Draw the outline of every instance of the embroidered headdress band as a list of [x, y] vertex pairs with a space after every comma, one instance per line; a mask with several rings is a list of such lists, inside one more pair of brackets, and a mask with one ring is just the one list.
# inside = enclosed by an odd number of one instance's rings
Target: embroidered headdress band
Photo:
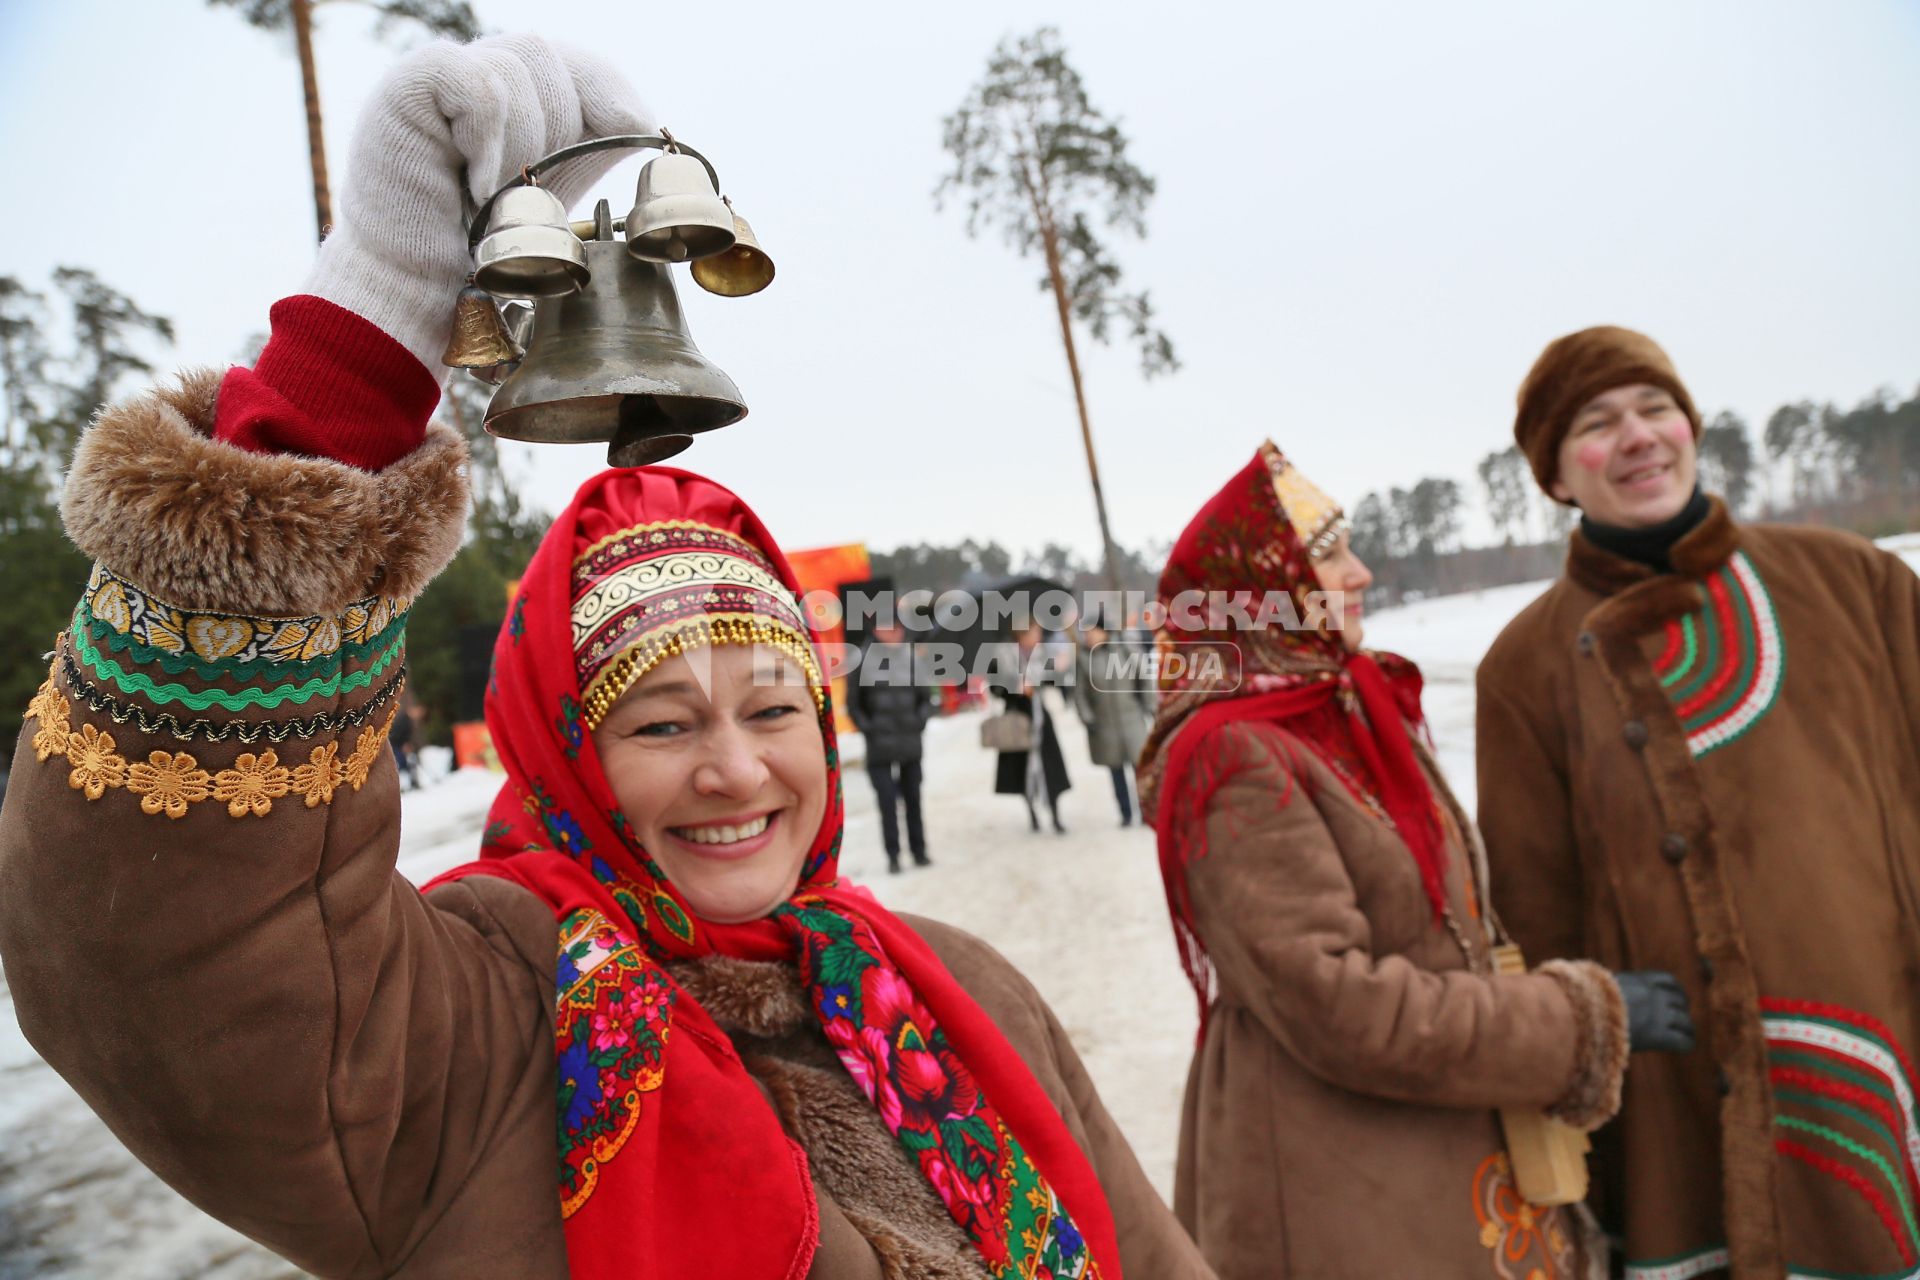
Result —
[[1270, 441], [1262, 444], [1260, 452], [1265, 461], [1281, 506], [1286, 513], [1298, 538], [1311, 559], [1320, 560], [1331, 550], [1348, 526], [1346, 516], [1339, 504], [1305, 476]]
[[691, 521], [669, 521], [629, 527], [594, 544], [576, 558], [572, 572], [571, 620], [574, 652], [587, 728], [595, 728], [624, 693], [661, 662], [674, 655], [714, 644], [766, 645], [787, 655], [803, 669], [816, 703], [823, 705], [824, 683], [798, 604], [764, 554], [746, 540], [720, 529]]

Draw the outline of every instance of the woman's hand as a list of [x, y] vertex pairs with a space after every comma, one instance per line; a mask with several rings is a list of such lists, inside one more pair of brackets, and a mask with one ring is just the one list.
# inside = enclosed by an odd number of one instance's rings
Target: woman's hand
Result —
[[[368, 319], [406, 347], [436, 376], [451, 327], [454, 300], [471, 270], [461, 196], [462, 173], [476, 206], [528, 164], [561, 147], [598, 136], [656, 132], [653, 117], [618, 70], [595, 55], [559, 46], [531, 34], [487, 38], [469, 44], [433, 43], [401, 61], [375, 90], [355, 129], [338, 223], [327, 236], [304, 292], [326, 298]], [[571, 161], [542, 176], [541, 184], [570, 205], [623, 156], [604, 151]]]

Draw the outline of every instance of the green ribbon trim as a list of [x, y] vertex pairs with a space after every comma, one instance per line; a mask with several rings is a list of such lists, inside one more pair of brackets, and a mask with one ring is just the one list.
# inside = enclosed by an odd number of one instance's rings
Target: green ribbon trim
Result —
[[1698, 655], [1698, 639], [1696, 623], [1693, 615], [1689, 615], [1683, 619], [1681, 626], [1685, 644], [1683, 653], [1673, 667], [1661, 677], [1660, 682], [1663, 687], [1669, 687], [1686, 677]]
[[191, 653], [178, 653], [145, 644], [98, 618], [83, 599], [75, 628], [83, 627], [95, 642], [103, 641], [110, 652], [126, 655], [142, 666], [158, 666], [169, 675], [191, 675], [205, 681], [226, 680], [246, 681], [268, 676], [291, 680], [330, 676], [343, 668], [346, 661], [363, 661], [378, 654], [403, 634], [408, 614], [400, 612], [377, 634], [365, 641], [341, 645], [336, 651], [303, 660], [266, 657], [244, 662], [228, 660], [207, 661]]
[[1798, 1117], [1781, 1114], [1774, 1117], [1776, 1125], [1814, 1135], [1855, 1156], [1870, 1163], [1880, 1173], [1894, 1193], [1896, 1200], [1903, 1211], [1911, 1242], [1920, 1243], [1920, 1224], [1916, 1224], [1900, 1176], [1879, 1153], [1873, 1151], [1836, 1130]]
[[316, 678], [300, 684], [284, 683], [269, 689], [250, 688], [231, 692], [217, 689], [193, 691], [178, 683], [156, 684], [143, 673], [123, 671], [112, 659], [94, 649], [82, 628], [71, 633], [75, 648], [86, 667], [96, 675], [113, 683], [123, 694], [142, 696], [155, 704], [179, 704], [191, 710], [204, 710], [215, 705], [235, 713], [253, 707], [272, 709], [290, 703], [300, 706], [317, 698], [330, 697], [367, 687], [389, 666], [397, 661], [404, 645], [404, 637], [395, 640], [373, 665], [350, 675]]

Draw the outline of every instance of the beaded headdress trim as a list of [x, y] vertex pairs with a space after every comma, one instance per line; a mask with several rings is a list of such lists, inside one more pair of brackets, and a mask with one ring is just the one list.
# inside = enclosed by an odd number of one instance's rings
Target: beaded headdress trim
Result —
[[765, 554], [737, 534], [691, 521], [669, 521], [632, 527], [601, 540], [577, 556], [573, 570], [572, 637], [586, 726], [594, 729], [625, 692], [668, 657], [696, 649], [723, 644], [766, 645], [792, 658], [804, 671], [817, 706], [824, 706], [825, 684], [798, 604]]
[[1300, 472], [1270, 440], [1260, 448], [1280, 504], [1309, 558], [1317, 561], [1329, 553], [1349, 526], [1345, 513], [1338, 503]]

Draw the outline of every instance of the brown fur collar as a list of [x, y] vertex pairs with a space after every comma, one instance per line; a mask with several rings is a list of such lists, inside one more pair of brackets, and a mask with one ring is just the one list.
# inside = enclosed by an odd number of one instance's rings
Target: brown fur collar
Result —
[[212, 369], [184, 373], [178, 387], [164, 387], [104, 409], [77, 448], [61, 502], [68, 535], [83, 551], [174, 605], [272, 615], [331, 615], [368, 594], [415, 597], [459, 549], [467, 508], [466, 447], [456, 431], [432, 426], [420, 448], [381, 472], [371, 473], [329, 460], [253, 453], [210, 439], [220, 375]]
[[[1711, 497], [1708, 515], [1673, 545], [1671, 556], [1675, 576], [1697, 579], [1707, 576], [1725, 563], [1739, 545], [1739, 528], [1720, 497]], [[1612, 596], [1631, 587], [1663, 576], [1648, 566], [1600, 549], [1577, 526], [1571, 536], [1565, 574], [1572, 580], [1602, 596]]]
[[750, 1073], [764, 1086], [786, 1130], [806, 1152], [814, 1179], [873, 1249], [888, 1280], [987, 1280], [985, 1262], [831, 1051], [792, 966], [713, 955], [668, 965], [675, 982], [729, 1033]]
[[1574, 1009], [1579, 1035], [1574, 1074], [1564, 1096], [1549, 1110], [1550, 1115], [1584, 1131], [1594, 1130], [1615, 1116], [1621, 1104], [1623, 1079], [1630, 1052], [1626, 1011], [1617, 983], [1603, 967], [1588, 961], [1550, 960], [1539, 966], [1538, 971], [1559, 981]]

